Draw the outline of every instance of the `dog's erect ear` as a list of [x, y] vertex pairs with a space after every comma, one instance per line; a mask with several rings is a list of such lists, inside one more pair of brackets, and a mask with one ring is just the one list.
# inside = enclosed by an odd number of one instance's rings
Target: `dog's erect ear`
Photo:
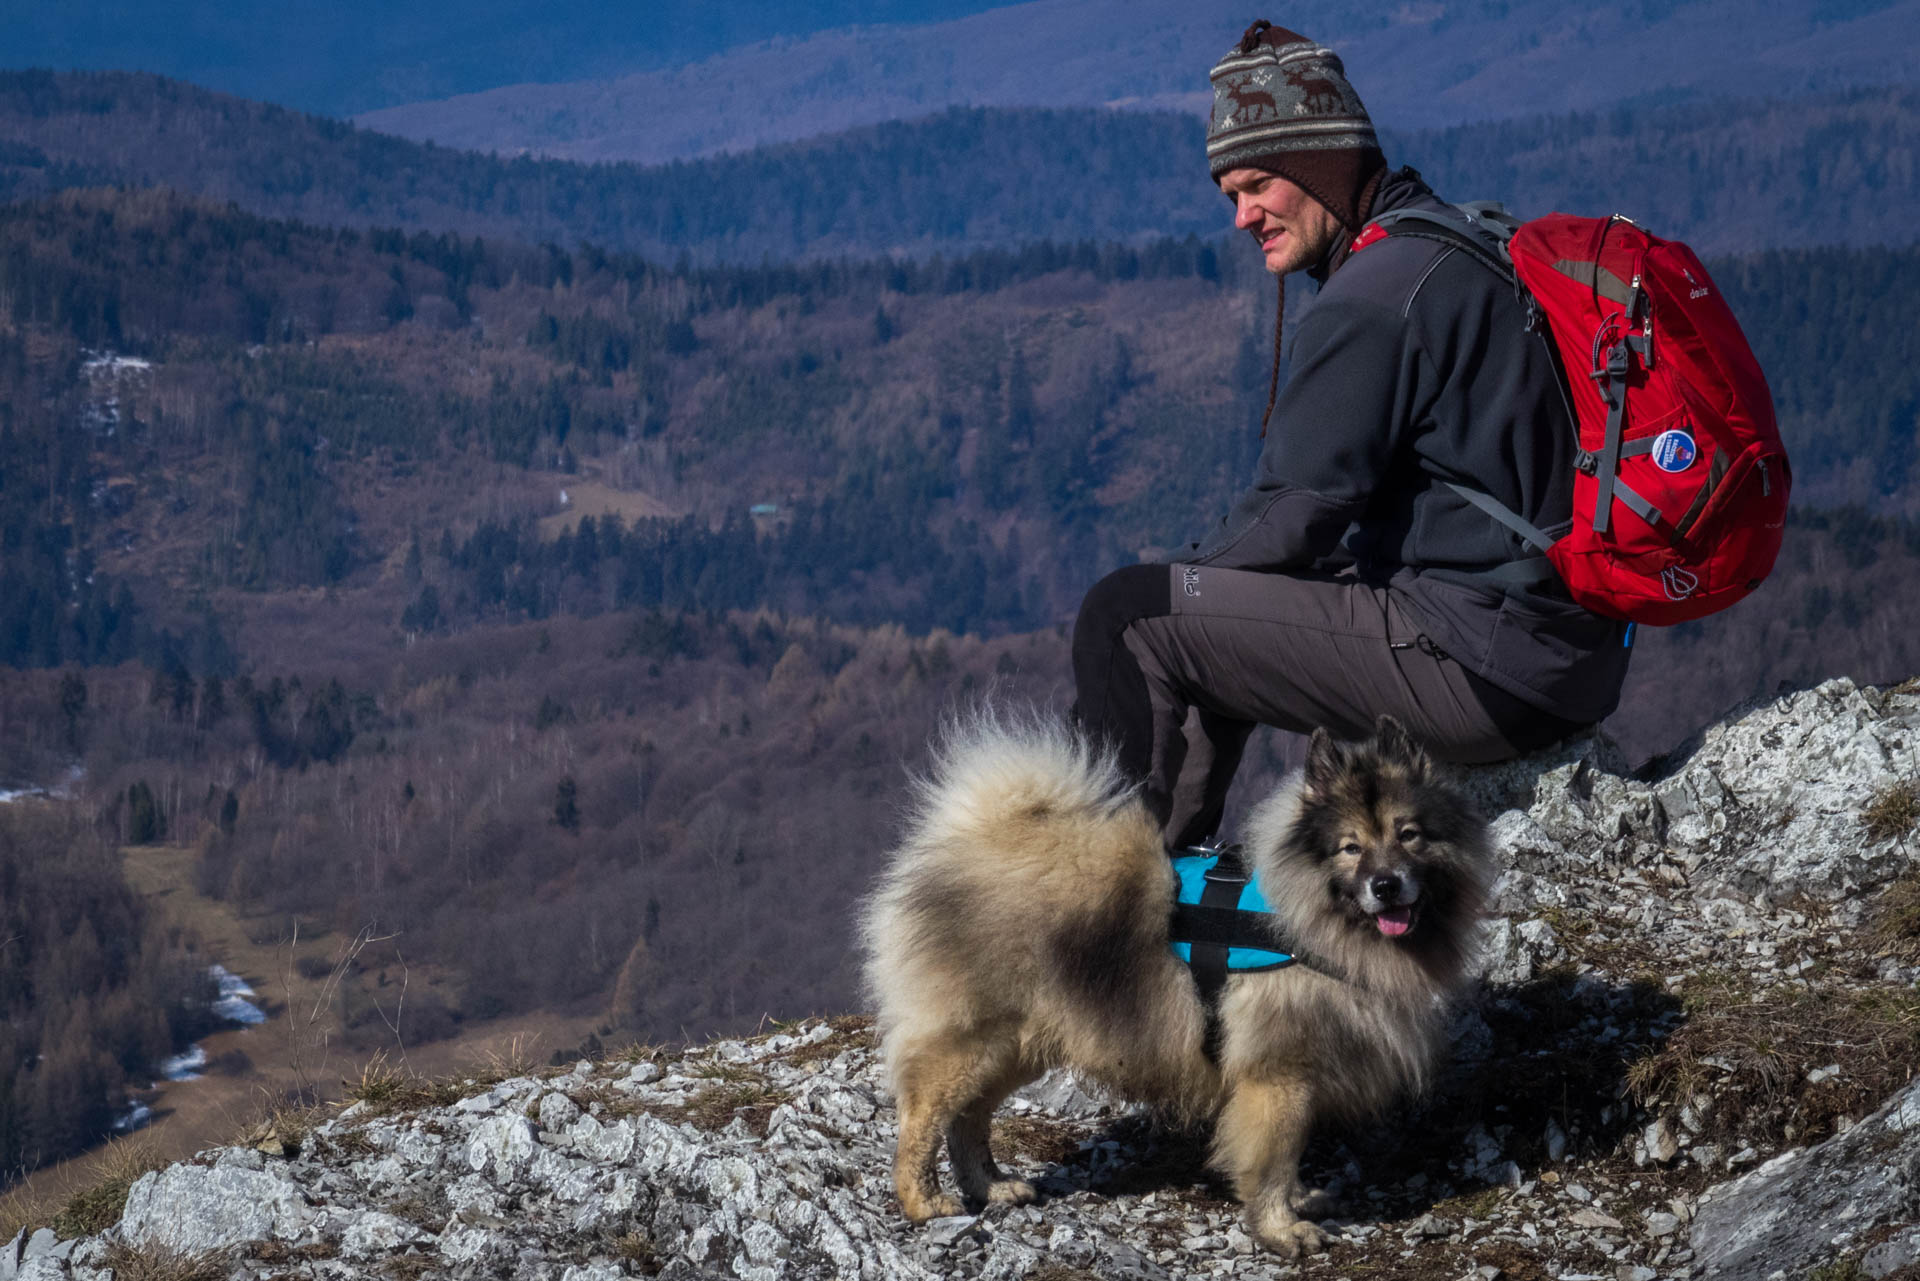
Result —
[[1381, 715], [1376, 721], [1375, 738], [1378, 752], [1382, 759], [1402, 764], [1417, 778], [1425, 778], [1431, 770], [1431, 760], [1424, 748], [1415, 740], [1401, 723], [1390, 715]]
[[1332, 791], [1345, 770], [1345, 755], [1339, 743], [1325, 727], [1316, 727], [1310, 736], [1308, 753], [1304, 771], [1307, 790], [1311, 793], [1324, 796]]

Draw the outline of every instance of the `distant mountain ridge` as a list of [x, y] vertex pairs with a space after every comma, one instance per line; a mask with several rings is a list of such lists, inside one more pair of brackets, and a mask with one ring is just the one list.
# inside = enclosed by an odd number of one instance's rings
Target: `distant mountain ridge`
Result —
[[[1031, 0], [935, 24], [835, 31], [732, 49], [688, 66], [559, 84], [522, 84], [369, 112], [356, 118], [367, 127], [448, 146], [584, 160], [658, 162], [787, 141], [959, 106], [1121, 106], [1206, 111], [1206, 71], [1244, 27], [1252, 11], [1238, 0], [1202, 0], [1173, 7], [1162, 0]], [[1535, 114], [1594, 111], [1625, 102], [1676, 102], [1740, 96], [1778, 97], [1910, 80], [1920, 61], [1920, 0], [1692, 0], [1674, 5], [1594, 6], [1573, 0], [1358, 0], [1313, 13], [1272, 15], [1337, 48], [1378, 123], [1405, 131]]]
[[412, 0], [399, 6], [380, 0], [330, 0], [324, 4], [253, 0], [157, 5], [138, 0], [61, 0], [57, 3], [9, 6], [0, 68], [122, 69], [164, 74], [233, 93], [336, 116], [515, 83], [575, 80], [679, 65], [740, 44], [867, 23], [921, 23], [948, 19], [984, 8], [996, 0], [810, 0], [803, 6], [714, 5], [706, 0], [648, 0], [643, 6], [615, 0]]
[[[1200, 121], [1170, 112], [963, 109], [730, 157], [649, 167], [500, 158], [424, 145], [146, 75], [0, 72], [0, 200], [87, 186], [163, 186], [307, 223], [382, 226], [632, 251], [664, 261], [751, 263], [799, 258], [945, 254], [1038, 241], [1127, 241], [1226, 232], [1222, 203], [1203, 176]], [[1622, 210], [1708, 254], [1822, 244], [1910, 244], [1917, 232], [1907, 211], [1920, 206], [1920, 87], [1816, 95], [1787, 102], [1731, 101], [1502, 122], [1387, 137], [1391, 158], [1416, 165], [1450, 198], [1503, 198], [1519, 212]]]

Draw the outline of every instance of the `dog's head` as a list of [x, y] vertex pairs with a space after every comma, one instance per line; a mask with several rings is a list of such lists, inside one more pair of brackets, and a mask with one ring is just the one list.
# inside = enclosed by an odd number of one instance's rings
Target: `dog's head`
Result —
[[1372, 739], [1342, 743], [1322, 728], [1314, 732], [1300, 785], [1298, 812], [1282, 853], [1301, 871], [1300, 861], [1310, 861], [1324, 885], [1325, 908], [1342, 917], [1351, 928], [1393, 943], [1412, 943], [1433, 930], [1456, 936], [1466, 919], [1479, 911], [1485, 880], [1484, 827], [1462, 794], [1436, 777], [1432, 760], [1395, 719], [1382, 716]]

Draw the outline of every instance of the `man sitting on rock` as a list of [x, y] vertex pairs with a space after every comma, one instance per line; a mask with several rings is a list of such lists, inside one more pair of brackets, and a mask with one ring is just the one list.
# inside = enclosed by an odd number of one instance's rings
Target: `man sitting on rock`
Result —
[[[1116, 747], [1176, 848], [1216, 832], [1228, 785], [1255, 724], [1364, 737], [1382, 713], [1396, 717], [1440, 758], [1463, 763], [1509, 759], [1599, 720], [1615, 708], [1628, 662], [1628, 626], [1581, 609], [1517, 535], [1448, 485], [1479, 489], [1553, 537], [1570, 527], [1575, 429], [1547, 342], [1529, 330], [1511, 285], [1461, 249], [1427, 236], [1383, 237], [1356, 252], [1355, 239], [1371, 219], [1393, 209], [1448, 210], [1412, 169], [1389, 170], [1370, 121], [1336, 54], [1302, 36], [1258, 21], [1211, 71], [1215, 98], [1206, 147], [1212, 176], [1282, 285], [1266, 436], [1255, 480], [1211, 535], [1175, 564], [1129, 566], [1104, 577], [1083, 601], [1072, 644], [1079, 718]], [[1276, 398], [1285, 275], [1304, 269], [1321, 288], [1293, 340], [1288, 385]]]

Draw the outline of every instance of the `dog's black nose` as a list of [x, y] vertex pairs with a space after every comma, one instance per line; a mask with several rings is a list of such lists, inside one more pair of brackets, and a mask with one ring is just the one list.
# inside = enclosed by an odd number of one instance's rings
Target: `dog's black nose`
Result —
[[1372, 876], [1369, 887], [1374, 897], [1383, 903], [1392, 904], [1397, 901], [1401, 886], [1400, 877], [1391, 873], [1382, 873]]

